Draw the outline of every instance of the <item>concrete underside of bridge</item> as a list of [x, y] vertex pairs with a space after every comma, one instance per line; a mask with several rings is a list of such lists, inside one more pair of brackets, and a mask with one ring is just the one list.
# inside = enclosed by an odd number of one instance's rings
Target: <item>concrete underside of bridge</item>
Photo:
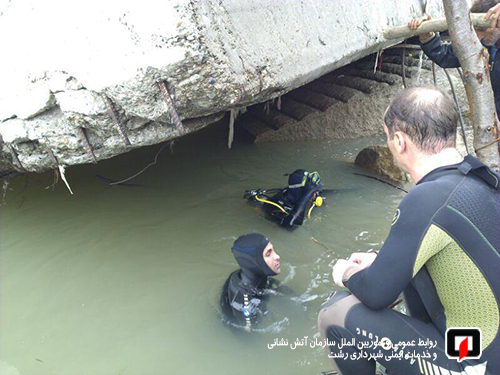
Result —
[[[324, 111], [350, 99], [356, 92], [371, 93], [374, 82], [394, 85], [394, 70], [371, 75], [374, 66], [360, 60], [397, 42], [384, 40], [380, 33], [386, 28], [403, 24], [423, 12], [421, 0], [311, 0], [307, 1], [269, 0], [142, 1], [106, 2], [94, 0], [79, 3], [47, 0], [13, 0], [2, 3], [0, 10], [0, 33], [10, 36], [0, 41], [3, 68], [0, 74], [0, 169], [39, 172], [57, 167], [94, 162], [127, 152], [135, 148], [160, 143], [197, 130], [219, 120], [229, 111], [235, 112], [248, 107], [256, 119], [272, 127], [281, 127], [275, 112], [296, 121], [314, 111]], [[442, 2], [431, 2], [426, 12], [435, 17], [443, 16]], [[249, 107], [272, 100], [275, 105], [263, 112]], [[362, 135], [348, 132], [342, 136]]]

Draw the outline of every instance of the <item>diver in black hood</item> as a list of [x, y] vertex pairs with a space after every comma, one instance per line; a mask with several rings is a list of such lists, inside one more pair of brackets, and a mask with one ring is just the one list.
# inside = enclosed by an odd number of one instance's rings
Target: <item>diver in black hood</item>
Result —
[[264, 290], [269, 287], [271, 281], [269, 277], [277, 275], [280, 271], [280, 256], [275, 252], [272, 244], [265, 236], [255, 233], [251, 233], [239, 237], [234, 243], [232, 247], [233, 254], [240, 267], [240, 269], [230, 274], [223, 287], [221, 299], [221, 305], [222, 309], [228, 318], [233, 322], [244, 325], [246, 330], [250, 330], [251, 326], [265, 310], [265, 304], [267, 299], [267, 295]]
[[321, 195], [322, 184], [318, 172], [308, 172], [302, 169], [299, 169], [288, 175], [288, 187], [277, 189], [269, 189], [265, 190], [261, 189], [246, 191], [244, 197], [248, 199], [257, 201], [263, 203], [267, 218], [275, 222], [284, 227], [293, 228], [302, 225], [306, 215], [309, 219], [313, 208], [321, 206], [323, 202]]

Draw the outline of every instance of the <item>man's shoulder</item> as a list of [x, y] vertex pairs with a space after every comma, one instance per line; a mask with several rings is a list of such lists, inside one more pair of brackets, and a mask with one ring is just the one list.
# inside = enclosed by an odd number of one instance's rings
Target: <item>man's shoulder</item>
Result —
[[228, 286], [228, 290], [229, 292], [240, 289], [241, 279], [239, 274], [240, 270], [235, 270], [237, 271], [234, 271], [229, 275], [227, 280]]
[[436, 180], [427, 181], [423, 183], [417, 185], [410, 189], [408, 193], [403, 199], [401, 203], [405, 202], [406, 203], [410, 202], [413, 203], [418, 202], [423, 203], [433, 201], [439, 201], [446, 200], [451, 193], [453, 189], [456, 185], [458, 181], [451, 181], [447, 179], [434, 179]]
[[403, 222], [410, 223], [433, 220], [431, 219], [440, 209], [444, 207], [452, 194], [460, 179], [456, 178], [437, 178], [419, 184], [412, 188], [406, 196], [401, 200], [396, 213], [397, 216], [403, 218]]

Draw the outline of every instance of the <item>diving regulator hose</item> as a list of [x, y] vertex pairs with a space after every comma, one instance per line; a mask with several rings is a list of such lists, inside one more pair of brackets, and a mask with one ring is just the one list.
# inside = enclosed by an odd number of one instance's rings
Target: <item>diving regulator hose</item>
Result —
[[323, 197], [319, 196], [317, 196], [310, 209], [309, 210], [307, 215], [308, 219], [311, 219], [311, 216], [310, 216], [313, 209], [313, 208], [317, 206], [318, 207], [322, 206], [323, 202]]
[[[281, 210], [281, 211], [287, 215], [289, 215], [289, 214], [283, 207], [276, 203], [259, 197], [259, 196], [255, 195], [255, 199], [260, 202], [272, 205], [276, 207]], [[308, 212], [307, 216], [309, 220], [311, 217], [311, 213], [314, 207], [318, 207], [322, 206], [324, 197], [318, 196], [317, 196]]]
[[264, 199], [261, 198], [256, 195], [255, 194], [255, 199], [260, 202], [269, 204], [274, 206], [278, 208], [287, 215], [289, 215], [289, 213], [282, 207], [278, 204], [274, 202]]

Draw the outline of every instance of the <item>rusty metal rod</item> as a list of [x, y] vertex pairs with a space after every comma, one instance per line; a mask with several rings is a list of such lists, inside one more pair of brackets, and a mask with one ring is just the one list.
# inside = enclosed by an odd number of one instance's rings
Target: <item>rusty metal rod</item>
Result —
[[109, 114], [117, 126], [120, 136], [122, 139], [125, 145], [130, 146], [131, 144], [129, 139], [127, 135], [127, 132], [125, 128], [118, 118], [112, 101], [108, 98], [110, 97], [104, 96], [105, 100]]
[[59, 165], [58, 161], [53, 152], [50, 148], [46, 148], [48, 149], [48, 153], [50, 158], [52, 162], [55, 165], [56, 169]]
[[16, 165], [15, 166], [19, 168], [19, 170], [24, 172], [26, 171], [19, 159], [17, 154], [11, 144], [7, 144], [7, 146], [10, 152], [11, 156], [13, 160]]
[[91, 145], [88, 139], [85, 129], [82, 127], [77, 127], [77, 132], [83, 144], [86, 151], [91, 157], [93, 161], [94, 164], [97, 164], [97, 159], [94, 153]]
[[166, 83], [163, 81], [157, 83], [163, 95], [167, 105], [167, 109], [174, 124], [178, 132], [181, 134], [185, 133], [185, 130], [181, 121], [174, 102], [168, 90]]

